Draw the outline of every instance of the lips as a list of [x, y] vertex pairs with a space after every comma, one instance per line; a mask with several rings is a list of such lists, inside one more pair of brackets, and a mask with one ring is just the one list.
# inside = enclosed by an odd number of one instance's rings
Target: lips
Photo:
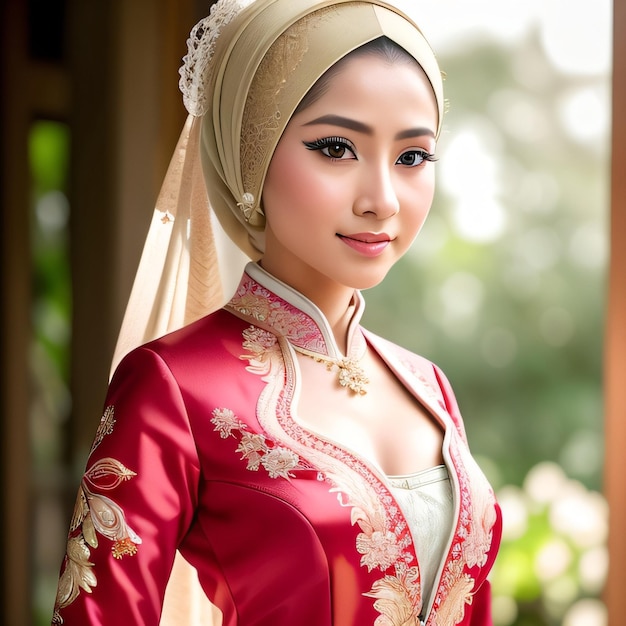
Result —
[[357, 252], [365, 256], [371, 257], [375, 257], [381, 254], [391, 242], [391, 238], [385, 233], [355, 233], [357, 234], [344, 235], [338, 234], [338, 236], [344, 243]]

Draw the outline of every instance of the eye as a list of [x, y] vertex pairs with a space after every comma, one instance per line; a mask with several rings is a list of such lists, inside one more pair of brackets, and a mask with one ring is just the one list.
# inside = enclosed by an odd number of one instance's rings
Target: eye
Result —
[[337, 137], [320, 138], [312, 142], [304, 142], [305, 147], [310, 150], [319, 151], [325, 156], [332, 160], [341, 160], [356, 159], [355, 148], [348, 140]]
[[322, 149], [322, 153], [330, 157], [339, 159], [343, 158], [348, 148], [344, 145], [338, 143], [336, 144], [330, 145]]
[[425, 162], [432, 162], [436, 160], [435, 155], [423, 150], [410, 150], [401, 155], [396, 162], [396, 164], [408, 167], [415, 167], [420, 165]]

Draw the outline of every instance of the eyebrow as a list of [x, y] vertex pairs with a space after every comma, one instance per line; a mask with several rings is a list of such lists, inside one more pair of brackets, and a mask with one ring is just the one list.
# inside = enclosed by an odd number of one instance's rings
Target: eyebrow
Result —
[[[308, 126], [325, 124], [334, 125], [368, 135], [374, 135], [373, 128], [359, 121], [333, 114], [328, 114], [305, 123], [304, 126]], [[395, 139], [399, 140], [423, 136], [435, 137], [435, 133], [431, 129], [424, 127], [417, 127], [408, 129], [401, 131], [395, 135]]]

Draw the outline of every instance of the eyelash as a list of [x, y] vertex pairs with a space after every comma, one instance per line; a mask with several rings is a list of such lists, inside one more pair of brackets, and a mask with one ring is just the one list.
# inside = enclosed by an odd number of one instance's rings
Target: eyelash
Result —
[[353, 154], [352, 155], [356, 160], [356, 149], [349, 141], [340, 137], [327, 137], [325, 138], [321, 138], [311, 142], [304, 142], [305, 147], [310, 150], [317, 151], [321, 151], [328, 158], [334, 160], [341, 160], [341, 157], [333, 157], [323, 151], [333, 147], [337, 147], [344, 148]]
[[434, 162], [438, 160], [433, 153], [430, 153], [425, 150], [421, 149], [417, 149], [415, 150], [410, 150], [402, 154], [398, 159], [398, 162], [405, 154], [418, 154], [421, 159], [420, 163], [415, 165], [410, 165], [407, 167], [415, 167], [422, 164], [426, 162]]
[[[323, 151], [333, 147], [337, 147], [344, 148], [350, 152], [356, 160], [356, 150], [352, 143], [345, 139], [333, 136], [331, 137], [321, 138], [311, 142], [303, 142], [307, 149], [315, 151], [320, 151], [328, 158], [334, 161], [343, 160], [342, 157], [334, 157]], [[413, 165], [408, 165], [408, 167], [414, 167], [420, 165], [425, 162], [433, 162], [437, 160], [434, 154], [428, 152], [425, 150], [418, 149], [414, 150], [410, 150], [404, 153], [399, 157], [397, 163], [405, 154], [418, 154], [421, 159], [420, 163]]]

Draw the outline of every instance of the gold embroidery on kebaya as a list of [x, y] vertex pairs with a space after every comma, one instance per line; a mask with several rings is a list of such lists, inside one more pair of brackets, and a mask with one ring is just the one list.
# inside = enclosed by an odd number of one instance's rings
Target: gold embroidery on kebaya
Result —
[[[300, 431], [296, 424], [289, 419], [287, 423], [298, 430], [293, 443], [299, 442], [316, 460], [315, 467], [320, 469], [331, 485], [330, 491], [336, 493], [340, 505], [351, 508], [351, 523], [361, 529], [356, 539], [356, 550], [361, 556], [360, 564], [369, 571], [376, 570], [384, 574], [366, 595], [374, 599], [374, 606], [380, 615], [376, 621], [376, 626], [417, 626], [419, 622], [418, 614], [421, 601], [419, 569], [409, 548], [411, 541], [409, 531], [387, 492], [380, 492], [379, 485], [363, 484], [355, 485], [355, 459], [332, 444]], [[247, 352], [248, 370], [261, 376], [269, 384], [262, 393], [257, 408], [260, 420], [288, 412], [284, 402], [289, 403], [292, 396], [285, 396], [285, 363], [279, 340], [273, 333], [250, 326], [243, 334], [243, 344]], [[228, 410], [218, 409], [216, 428], [222, 436], [228, 437], [231, 433], [225, 433], [223, 412], [228, 411], [226, 421], [236, 424], [240, 421]], [[297, 453], [289, 451], [297, 460]], [[284, 477], [284, 471], [275, 475]], [[278, 311], [271, 311], [278, 318]], [[272, 426], [264, 421], [263, 426]], [[286, 318], [289, 312], [283, 311]]]
[[122, 557], [127, 555], [134, 556], [137, 552], [137, 548], [136, 544], [141, 542], [137, 542], [138, 537], [135, 534], [135, 538], [133, 539], [129, 536], [123, 538], [116, 541], [115, 542], [112, 548], [112, 554], [115, 559], [122, 559]]
[[[84, 524], [84, 520], [90, 520], [88, 524], [92, 523], [97, 533], [113, 542], [112, 551], [113, 556], [118, 559], [127, 554], [134, 555], [137, 551], [136, 545], [141, 543], [141, 540], [126, 522], [124, 512], [118, 504], [106, 496], [90, 492], [84, 480], [81, 487], [88, 506], [88, 512], [81, 525]], [[96, 541], [95, 545], [90, 544], [94, 549], [98, 545]], [[82, 534], [87, 538], [83, 529]]]
[[[454, 464], [458, 468], [461, 508], [449, 557], [443, 570], [436, 601], [431, 617], [433, 625], [456, 624], [462, 620], [467, 606], [472, 605], [475, 583], [474, 578], [466, 571], [465, 567], [483, 566], [487, 560], [492, 539], [493, 529], [496, 520], [495, 497], [485, 478], [467, 449], [462, 443], [458, 446], [451, 446], [450, 450]], [[471, 482], [479, 487], [470, 491]]]
[[118, 461], [108, 457], [97, 460], [84, 474], [84, 480], [88, 483], [100, 489], [111, 490], [115, 488], [125, 481], [129, 480], [137, 474], [128, 469]]
[[[111, 550], [112, 558], [119, 559], [127, 555], [131, 556], [137, 554], [137, 545], [141, 544], [141, 539], [126, 522], [122, 508], [113, 499], [92, 490], [112, 491], [124, 482], [132, 479], [136, 474], [118, 461], [107, 457], [95, 461], [86, 472], [80, 486], [70, 525], [64, 569], [60, 577], [52, 624], [64, 624], [59, 611], [72, 603], [79, 596], [81, 589], [89, 594], [97, 584], [97, 579], [94, 569], [94, 564], [90, 562], [91, 550], [98, 547], [100, 535], [113, 542]], [[114, 409], [111, 405], [105, 411], [92, 448], [92, 452], [98, 447], [106, 435], [112, 434], [115, 422]]]
[[[329, 482], [341, 505], [351, 509], [351, 522], [360, 529], [356, 542], [356, 550], [361, 556], [361, 566], [381, 574], [365, 595], [373, 599], [378, 615], [376, 626], [417, 626], [421, 624], [422, 596], [419, 566], [415, 558], [410, 534], [405, 520], [385, 486], [356, 458], [338, 446], [318, 437], [299, 426], [290, 411], [293, 400], [295, 370], [289, 359], [287, 343], [326, 353], [326, 347], [318, 328], [304, 313], [251, 280], [241, 286], [229, 306], [242, 315], [253, 317], [263, 328], [252, 326], [243, 331], [244, 358], [248, 361], [247, 370], [258, 375], [267, 383], [257, 403], [257, 415], [263, 429], [273, 442], [286, 443], [295, 458], [299, 455], [300, 463], [310, 463]], [[485, 565], [488, 557], [496, 515], [494, 494], [466, 449], [462, 434], [456, 429], [451, 431], [455, 441], [448, 446], [458, 480], [459, 512], [450, 549], [446, 557], [427, 620], [429, 626], [447, 626], [461, 622], [467, 606], [472, 604], [476, 581], [466, 568]], [[238, 450], [248, 462], [249, 469], [259, 469], [267, 440], [262, 436], [249, 435], [249, 440], [241, 439]], [[407, 357], [400, 359], [418, 379], [420, 389], [426, 400], [445, 410], [441, 393]], [[223, 437], [231, 436], [234, 430], [241, 429], [241, 423], [231, 411], [226, 419], [223, 415], [214, 424]]]
[[96, 433], [93, 444], [91, 449], [91, 453], [95, 450], [102, 441], [106, 435], [111, 434], [115, 425], [114, 410], [114, 406], [108, 406], [105, 410]]
[[266, 470], [270, 478], [291, 478], [295, 476], [289, 472], [298, 466], [300, 459], [296, 454], [286, 448], [275, 445], [268, 445], [268, 440], [261, 435], [247, 432], [247, 427], [230, 409], [218, 408], [213, 411], [212, 422], [222, 438], [236, 437], [235, 430], [240, 434], [240, 440], [236, 452], [242, 453], [241, 459], [247, 461], [247, 469], [257, 472], [261, 466]]
[[215, 427], [215, 431], [219, 432], [221, 438], [225, 439], [234, 435], [231, 431], [245, 429], [246, 427], [242, 421], [238, 419], [232, 410], [224, 408], [213, 410], [213, 416], [211, 420]]
[[419, 617], [415, 617], [415, 599], [407, 590], [417, 588], [419, 583], [418, 567], [405, 568], [397, 567], [395, 576], [385, 576], [374, 583], [370, 592], [363, 594], [367, 597], [375, 599], [374, 608], [381, 614], [380, 623], [394, 625], [419, 625]]
[[470, 575], [464, 571], [464, 562], [460, 559], [450, 561], [441, 583], [445, 589], [445, 593], [437, 614], [436, 624], [458, 624], [464, 617], [466, 605], [471, 605], [473, 600], [472, 594], [475, 583], [474, 579]]
[[[331, 356], [328, 346], [324, 340], [317, 325], [309, 316], [251, 280], [243, 282], [227, 306], [245, 317], [251, 317], [262, 325], [271, 327], [272, 333], [252, 327], [244, 331], [246, 340], [243, 346], [249, 351], [260, 351], [254, 346], [258, 343], [261, 347], [265, 347], [268, 341], [277, 346], [274, 336], [287, 338], [294, 350], [326, 366], [329, 372], [336, 369], [338, 385], [357, 395], [366, 395], [369, 380], [359, 362], [367, 350], [362, 334], [356, 334], [352, 354], [348, 356]], [[266, 333], [266, 339], [257, 333]], [[241, 357], [250, 359], [248, 354]]]
[[59, 580], [52, 624], [62, 624], [63, 620], [59, 613], [61, 609], [69, 605], [78, 597], [81, 589], [90, 594], [97, 581], [93, 569], [94, 565], [89, 561], [90, 551], [81, 535], [68, 539], [65, 568]]
[[360, 533], [357, 538], [356, 547], [358, 552], [362, 555], [361, 564], [367, 567], [368, 571], [377, 568], [385, 570], [392, 566], [402, 555], [402, 547], [398, 542], [396, 535], [390, 531], [373, 530], [370, 534]]

